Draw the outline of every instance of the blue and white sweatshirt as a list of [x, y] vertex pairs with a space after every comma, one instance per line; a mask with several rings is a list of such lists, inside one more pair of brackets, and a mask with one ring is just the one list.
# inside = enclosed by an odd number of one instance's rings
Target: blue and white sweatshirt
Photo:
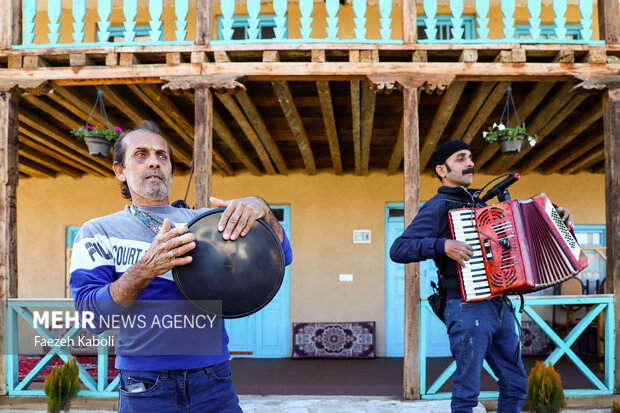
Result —
[[[134, 216], [128, 206], [122, 211], [89, 221], [82, 226], [74, 241], [70, 269], [70, 290], [77, 310], [81, 312], [91, 312], [98, 318], [127, 311], [112, 301], [109, 289], [110, 284], [119, 278], [145, 254], [156, 234]], [[148, 353], [148, 346], [159, 339], [156, 332], [120, 327], [119, 332], [120, 338], [117, 343], [117, 355], [115, 365], [116, 369], [149, 371], [160, 370], [189, 369], [209, 366], [230, 359], [227, 347], [228, 339], [223, 323], [219, 323], [222, 330], [205, 337], [205, 331], [197, 332], [195, 337], [189, 337], [193, 345], [213, 348], [214, 343], [205, 343], [205, 341], [221, 341], [221, 352], [198, 355], [152, 355]], [[171, 302], [185, 300], [173, 281], [172, 272], [170, 271], [155, 278], [142, 293], [137, 300], [167, 300]], [[207, 209], [194, 210], [167, 206], [141, 207], [144, 212], [161, 221], [168, 217], [172, 225], [186, 224], [195, 217], [209, 210]], [[292, 262], [292, 253], [289, 240], [284, 233], [283, 247], [286, 266]], [[94, 328], [87, 328], [93, 333], [98, 334], [107, 328], [96, 324]], [[141, 353], [141, 345], [145, 351]]]

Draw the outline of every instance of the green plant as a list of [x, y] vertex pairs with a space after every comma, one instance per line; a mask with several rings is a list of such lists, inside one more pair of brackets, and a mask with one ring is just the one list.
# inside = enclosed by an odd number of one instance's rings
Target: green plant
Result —
[[48, 412], [55, 413], [62, 411], [69, 412], [71, 400], [77, 395], [80, 387], [79, 371], [74, 357], [71, 360], [60, 368], [55, 365], [52, 371], [46, 379], [44, 383], [44, 391], [48, 398]]
[[620, 413], [620, 405], [617, 400], [614, 399], [612, 406], [612, 410], [611, 408], [612, 413]]
[[526, 138], [530, 146], [534, 146], [539, 139], [537, 135], [531, 136], [527, 134], [526, 129], [525, 123], [523, 123], [514, 127], [507, 127], [501, 123], [499, 124], [495, 123], [487, 129], [489, 130], [483, 132], [482, 135], [485, 140], [489, 142], [497, 142], [500, 138], [504, 136], [510, 140], [517, 140], [520, 135]]
[[555, 413], [560, 412], [565, 405], [565, 398], [561, 383], [560, 377], [551, 363], [547, 365], [541, 361], [538, 361], [531, 371], [528, 380], [528, 400], [530, 404], [530, 408], [533, 413]]
[[100, 129], [91, 125], [87, 125], [80, 127], [76, 129], [73, 129], [69, 132], [74, 136], [76, 136], [78, 140], [83, 141], [85, 135], [96, 135], [101, 136], [108, 140], [113, 142], [116, 141], [123, 131], [120, 127], [117, 126], [112, 129]]

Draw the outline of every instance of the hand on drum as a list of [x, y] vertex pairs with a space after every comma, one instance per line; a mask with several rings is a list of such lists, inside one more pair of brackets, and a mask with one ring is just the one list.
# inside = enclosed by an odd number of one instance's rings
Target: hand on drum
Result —
[[465, 261], [468, 261], [473, 255], [473, 251], [472, 247], [464, 242], [450, 239], [446, 239], [444, 246], [446, 255], [451, 258], [458, 262], [461, 267], [465, 267]]
[[267, 212], [269, 211], [269, 207], [264, 200], [258, 197], [248, 197], [230, 200], [222, 200], [214, 197], [210, 197], [211, 205], [215, 208], [222, 207], [226, 208], [222, 215], [218, 225], [218, 230], [223, 233], [224, 240], [235, 240], [240, 236], [245, 236], [250, 230], [255, 221], [266, 216]]
[[197, 246], [194, 241], [195, 237], [193, 233], [187, 233], [188, 229], [186, 225], [181, 226], [171, 229], [170, 220], [166, 218], [163, 223], [159, 232], [155, 237], [151, 245], [141, 260], [143, 265], [156, 277], [169, 271], [175, 266], [189, 264], [192, 260], [191, 256], [184, 257], [182, 256]]

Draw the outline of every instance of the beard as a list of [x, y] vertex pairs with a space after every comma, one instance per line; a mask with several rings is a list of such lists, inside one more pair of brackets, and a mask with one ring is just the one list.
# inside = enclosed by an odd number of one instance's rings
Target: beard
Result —
[[[138, 182], [138, 185], [130, 185], [131, 190], [142, 197], [154, 201], [161, 201], [166, 199], [170, 192], [172, 180], [172, 176], [165, 177], [163, 173], [159, 171], [147, 171], [137, 179], [131, 181]], [[159, 178], [153, 177], [153, 175], [159, 176]]]

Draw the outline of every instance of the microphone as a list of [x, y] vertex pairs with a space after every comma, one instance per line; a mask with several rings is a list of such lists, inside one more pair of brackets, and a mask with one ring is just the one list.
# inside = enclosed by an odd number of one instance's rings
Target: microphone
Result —
[[504, 191], [505, 189], [520, 179], [520, 173], [515, 173], [509, 175], [509, 176], [497, 184], [486, 193], [481, 199], [485, 202], [490, 199], [496, 196], [500, 196]]

